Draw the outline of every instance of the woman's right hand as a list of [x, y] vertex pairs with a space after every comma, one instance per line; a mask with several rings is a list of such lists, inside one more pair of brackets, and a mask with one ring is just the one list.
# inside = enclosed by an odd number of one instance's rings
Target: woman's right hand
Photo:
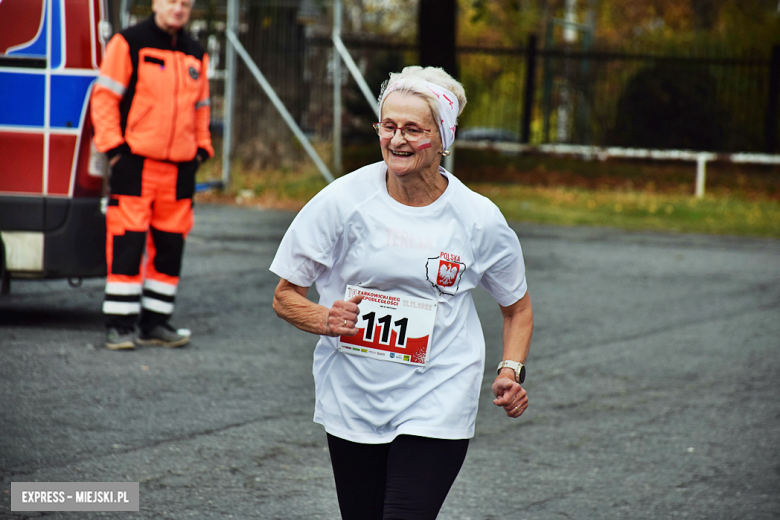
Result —
[[359, 315], [359, 310], [358, 305], [363, 299], [363, 295], [358, 295], [347, 301], [341, 300], [337, 300], [329, 310], [325, 326], [326, 331], [326, 335], [335, 337], [341, 335], [352, 336], [358, 333], [356, 326]]
[[312, 301], [307, 298], [309, 287], [297, 286], [282, 277], [274, 292], [273, 307], [277, 315], [302, 330], [313, 334], [329, 336], [352, 335], [357, 334], [358, 330], [355, 326], [358, 320], [359, 312], [358, 304], [362, 301], [363, 297], [358, 295], [347, 301], [341, 300], [334, 302], [330, 309]]

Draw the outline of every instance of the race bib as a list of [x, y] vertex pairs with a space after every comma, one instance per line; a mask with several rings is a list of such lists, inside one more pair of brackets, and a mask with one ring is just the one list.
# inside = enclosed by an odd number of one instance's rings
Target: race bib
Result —
[[360, 311], [356, 325], [359, 331], [355, 336], [340, 336], [338, 350], [351, 354], [382, 360], [421, 366], [427, 364], [437, 306], [436, 300], [397, 295], [350, 285], [346, 288], [345, 301], [362, 294], [363, 299], [359, 305]]

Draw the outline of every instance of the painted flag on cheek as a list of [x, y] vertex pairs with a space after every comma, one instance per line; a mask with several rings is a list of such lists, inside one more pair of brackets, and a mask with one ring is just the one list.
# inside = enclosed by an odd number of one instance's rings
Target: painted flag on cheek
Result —
[[424, 138], [418, 141], [417, 150], [421, 150], [433, 147], [432, 146], [431, 142], [428, 138]]

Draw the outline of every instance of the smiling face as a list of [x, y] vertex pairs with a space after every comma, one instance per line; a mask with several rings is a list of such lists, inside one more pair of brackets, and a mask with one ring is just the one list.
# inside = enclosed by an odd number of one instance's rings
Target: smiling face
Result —
[[397, 177], [403, 177], [413, 175], [438, 175], [439, 156], [438, 152], [442, 150], [441, 140], [438, 131], [438, 125], [434, 122], [429, 104], [421, 97], [400, 92], [392, 92], [385, 100], [382, 106], [382, 122], [389, 122], [398, 127], [413, 126], [432, 131], [416, 142], [408, 142], [399, 129], [392, 138], [380, 138], [380, 144], [383, 158], [390, 172]]
[[172, 35], [182, 28], [188, 22], [192, 6], [192, 0], [153, 0], [152, 8], [155, 14], [155, 22], [162, 30]]

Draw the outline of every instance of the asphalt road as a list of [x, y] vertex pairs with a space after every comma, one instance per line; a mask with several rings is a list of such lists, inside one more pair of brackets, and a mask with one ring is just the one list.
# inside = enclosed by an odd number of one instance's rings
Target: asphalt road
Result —
[[[476, 432], [464, 466], [440, 514], [440, 519], [776, 519], [780, 517], [780, 241], [513, 224], [524, 248], [536, 324], [526, 383], [532, 405], [520, 420], [510, 420], [491, 403], [489, 388], [500, 353], [501, 320], [497, 305], [483, 291], [475, 294], [488, 345], [487, 365]], [[193, 344], [183, 349], [142, 348], [128, 353], [104, 350], [101, 311], [103, 281], [91, 279], [75, 290], [63, 282], [13, 282], [11, 295], [0, 299], [0, 518], [336, 519], [339, 515], [323, 430], [313, 422], [311, 355], [315, 338], [278, 320], [269, 304], [277, 281], [267, 268], [293, 213], [200, 204], [196, 209], [196, 225], [187, 246], [174, 324], [193, 329]], [[10, 482], [53, 482], [140, 482], [139, 513], [11, 513]]]

